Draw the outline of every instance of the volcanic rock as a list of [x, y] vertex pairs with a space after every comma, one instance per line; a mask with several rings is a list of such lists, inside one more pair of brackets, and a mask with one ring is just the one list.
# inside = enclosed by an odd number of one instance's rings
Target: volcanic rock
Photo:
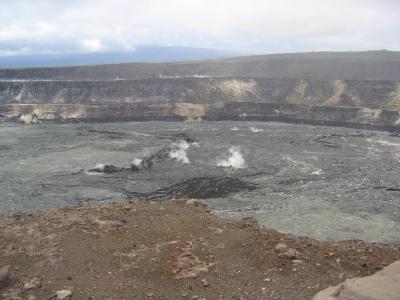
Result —
[[297, 250], [290, 248], [286, 251], [287, 252], [281, 253], [279, 255], [280, 258], [295, 259], [299, 254]]
[[30, 290], [39, 288], [41, 285], [41, 280], [39, 278], [35, 277], [33, 278], [29, 281], [24, 283], [24, 290]]
[[239, 192], [244, 190], [251, 191], [259, 187], [255, 184], [246, 182], [239, 179], [226, 176], [220, 177], [197, 177], [183, 181], [172, 186], [155, 191], [146, 195], [146, 200], [161, 200], [171, 198], [187, 198], [198, 199], [221, 198], [233, 193]]
[[275, 246], [274, 250], [279, 253], [283, 253], [287, 251], [289, 248], [286, 244], [282, 243], [280, 243], [276, 246]]
[[89, 170], [89, 172], [102, 173], [110, 174], [113, 173], [119, 172], [123, 170], [123, 168], [120, 168], [113, 165], [103, 165], [99, 166]]
[[334, 287], [330, 287], [320, 292], [314, 296], [313, 300], [333, 300], [337, 299], [344, 300], [396, 300], [400, 299], [400, 261], [396, 261], [381, 271], [369, 277], [350, 279]]
[[70, 290], [60, 290], [56, 292], [56, 296], [57, 298], [55, 299], [60, 300], [68, 300], [72, 299], [72, 291]]

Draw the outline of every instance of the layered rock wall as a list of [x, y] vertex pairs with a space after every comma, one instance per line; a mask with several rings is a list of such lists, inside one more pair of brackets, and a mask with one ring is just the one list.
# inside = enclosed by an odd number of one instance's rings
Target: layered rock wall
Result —
[[122, 103], [147, 102], [154, 101], [195, 103], [200, 104], [232, 101], [237, 102], [246, 101], [267, 103], [286, 103], [312, 105], [366, 107], [370, 108], [396, 110], [400, 109], [400, 82], [386, 81], [317, 80], [279, 79], [231, 78], [172, 78], [164, 79], [123, 80], [107, 81], [16, 81], [12, 80], [0, 81], [0, 104], [33, 104], [100, 104], [113, 102]]
[[26, 123], [47, 122], [79, 122], [142, 121], [150, 121], [154, 120], [165, 121], [203, 120], [212, 121], [229, 120], [252, 121], [275, 121], [321, 125], [339, 126], [396, 131], [400, 128], [400, 115], [398, 111], [394, 111], [353, 107], [340, 107], [312, 106], [295, 104], [262, 103], [246, 102], [229, 102], [224, 104], [204, 105], [185, 103], [151, 103], [147, 104], [139, 103], [134, 104], [126, 103], [117, 103], [97, 105], [63, 104], [58, 105], [48, 104], [32, 104], [20, 105], [12, 104], [0, 106], [0, 116], [13, 120]]
[[164, 78], [158, 79], [100, 81], [57, 81], [43, 80], [37, 81], [25, 80], [21, 81], [11, 80], [0, 81], [0, 117], [27, 122], [53, 121], [58, 122], [98, 120], [104, 121], [127, 120], [257, 120], [269, 121], [271, 120], [307, 123], [396, 129], [399, 125], [400, 95], [400, 83], [391, 81], [319, 80], [239, 78]]

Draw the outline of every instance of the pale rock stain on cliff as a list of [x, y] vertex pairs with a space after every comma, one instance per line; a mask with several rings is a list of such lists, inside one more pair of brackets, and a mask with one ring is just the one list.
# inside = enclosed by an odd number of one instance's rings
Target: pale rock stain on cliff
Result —
[[204, 116], [207, 109], [207, 106], [202, 104], [182, 103], [177, 103], [174, 112], [178, 115], [185, 118], [190, 121], [197, 120], [201, 120]]
[[254, 80], [248, 80], [228, 79], [230, 80], [225, 80], [217, 83], [217, 88], [221, 90], [223, 94], [227, 95], [230, 100], [235, 101], [239, 101], [249, 95], [256, 95], [256, 90], [257, 82]]
[[379, 120], [380, 116], [381, 116], [382, 110], [378, 109], [362, 108], [361, 112], [362, 116], [363, 119], [372, 121], [375, 120]]
[[306, 97], [306, 90], [308, 86], [308, 84], [305, 80], [301, 80], [297, 86], [294, 89], [293, 93], [290, 94], [286, 99], [288, 103], [300, 104], [299, 103], [307, 104], [310, 102], [312, 102], [312, 98], [310, 97]]
[[384, 108], [394, 110], [400, 110], [400, 83], [398, 82], [396, 83], [396, 87], [390, 94], [388, 100], [384, 105]]
[[16, 100], [14, 101], [21, 103], [22, 101], [23, 96], [25, 92], [25, 85], [23, 85], [18, 94], [19, 95], [16, 95], [14, 99]]
[[78, 104], [74, 105], [40, 105], [36, 104], [32, 105], [28, 104], [29, 105], [12, 105], [9, 114], [10, 116], [15, 115], [19, 116], [18, 121], [22, 123], [29, 124], [39, 123], [41, 121], [53, 121], [58, 120], [79, 119], [83, 118], [88, 117], [87, 106]]
[[26, 124], [33, 124], [38, 123], [38, 118], [35, 114], [31, 113], [27, 113], [29, 114], [21, 114], [19, 118], [18, 119], [19, 122]]
[[82, 118], [87, 116], [86, 106], [84, 105], [74, 105], [72, 106], [62, 106], [60, 113], [59, 111], [60, 116], [64, 119], [73, 118]]
[[24, 108], [21, 112], [21, 116], [20, 114], [19, 121], [22, 123], [29, 124], [33, 124], [41, 122], [39, 121], [49, 120], [53, 120], [57, 119], [58, 114], [53, 108], [45, 106], [46, 107], [42, 107], [38, 106], [40, 107], [35, 107], [30, 111], [26, 111]]
[[330, 98], [324, 103], [325, 105], [334, 106], [362, 106], [362, 102], [361, 101], [358, 97], [351, 95], [348, 91], [348, 87], [346, 82], [342, 80], [336, 80], [334, 81], [333, 82], [332, 87], [334, 95]]

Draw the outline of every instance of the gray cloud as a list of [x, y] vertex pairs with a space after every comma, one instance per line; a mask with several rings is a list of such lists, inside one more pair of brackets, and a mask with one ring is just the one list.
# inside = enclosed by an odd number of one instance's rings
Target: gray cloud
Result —
[[58, 0], [0, 0], [0, 55], [42, 53], [129, 51], [133, 51], [136, 45], [149, 44], [223, 48], [254, 52], [282, 52], [324, 50], [344, 50], [387, 49], [400, 50], [400, 3], [396, 0], [301, 0], [179, 0]]

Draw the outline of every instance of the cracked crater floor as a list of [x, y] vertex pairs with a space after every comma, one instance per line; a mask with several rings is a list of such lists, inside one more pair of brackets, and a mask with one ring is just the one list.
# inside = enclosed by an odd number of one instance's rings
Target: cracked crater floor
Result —
[[[284, 232], [326, 240], [360, 239], [373, 242], [399, 243], [400, 239], [400, 179], [398, 172], [400, 165], [400, 137], [383, 132], [330, 127], [251, 122], [215, 122], [193, 123], [151, 122], [141, 123], [51, 124], [29, 126], [0, 124], [0, 212], [32, 211], [85, 203], [119, 201], [134, 197], [141, 200], [162, 201], [170, 197], [198, 197], [208, 204], [212, 212], [223, 217], [236, 218], [251, 215], [264, 225]], [[88, 172], [100, 164], [115, 165], [119, 171], [108, 174]], [[132, 161], [153, 158], [150, 167], [140, 170], [131, 170]]]

